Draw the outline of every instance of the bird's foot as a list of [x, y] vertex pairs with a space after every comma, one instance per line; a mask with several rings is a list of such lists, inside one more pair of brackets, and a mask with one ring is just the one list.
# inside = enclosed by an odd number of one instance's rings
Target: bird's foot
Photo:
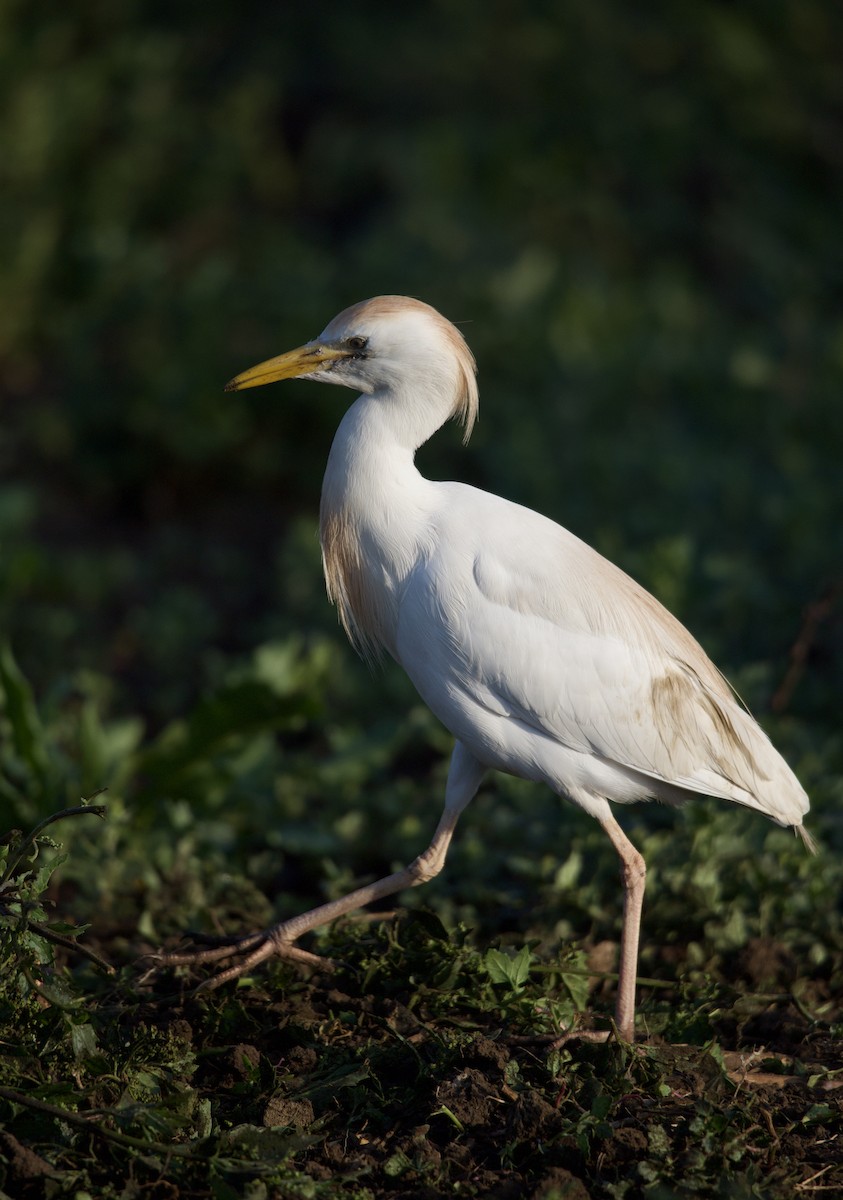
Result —
[[620, 1019], [617, 1015], [609, 1030], [582, 1029], [576, 1017], [569, 1027], [563, 1027], [559, 1036], [552, 1042], [550, 1049], [554, 1051], [561, 1049], [569, 1043], [575, 1041], [597, 1044], [605, 1044], [613, 1041], [623, 1044], [633, 1044], [635, 1040], [634, 1025], [632, 1021], [627, 1019]]
[[614, 1030], [601, 1030], [569, 1029], [555, 1039], [550, 1045], [550, 1051], [556, 1051], [561, 1049], [571, 1042], [575, 1041], [602, 1044], [608, 1043], [616, 1035]]
[[214, 944], [169, 952], [162, 952], [145, 956], [150, 965], [144, 976], [144, 980], [163, 969], [182, 966], [199, 966], [225, 964], [227, 960], [234, 960], [198, 985], [196, 992], [213, 990], [248, 973], [259, 964], [275, 956], [324, 970], [333, 970], [335, 966], [332, 960], [299, 948], [290, 937], [285, 924], [281, 923], [252, 934], [222, 939], [197, 938]]

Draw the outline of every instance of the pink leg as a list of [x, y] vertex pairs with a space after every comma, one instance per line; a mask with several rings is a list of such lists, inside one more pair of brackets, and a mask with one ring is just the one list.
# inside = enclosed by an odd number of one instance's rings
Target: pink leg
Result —
[[485, 770], [461, 744], [457, 743], [452, 757], [447, 783], [445, 808], [429, 847], [406, 868], [358, 889], [339, 899], [319, 906], [301, 915], [225, 945], [199, 950], [157, 955], [156, 959], [166, 965], [193, 965], [218, 961], [240, 955], [239, 961], [216, 974], [201, 986], [207, 989], [213, 989], [244, 974], [261, 962], [274, 955], [305, 962], [323, 962], [318, 957], [296, 947], [293, 943], [303, 934], [332, 921], [358, 908], [407, 888], [425, 883], [441, 871], [459, 816], [476, 792]]
[[643, 858], [626, 836], [615, 819], [610, 815], [601, 823], [621, 859], [621, 868], [624, 891], [623, 923], [615, 1020], [618, 1032], [625, 1041], [632, 1042], [634, 1038], [635, 997], [640, 927], [646, 877], [646, 865]]

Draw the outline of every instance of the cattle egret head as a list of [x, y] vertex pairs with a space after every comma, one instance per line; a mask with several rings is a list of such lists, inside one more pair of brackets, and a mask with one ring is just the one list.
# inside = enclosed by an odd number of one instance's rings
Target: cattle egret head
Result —
[[442, 421], [454, 416], [465, 425], [465, 441], [469, 437], [479, 408], [475, 360], [460, 331], [429, 305], [400, 296], [385, 296], [352, 305], [336, 316], [317, 338], [296, 349], [255, 366], [232, 379], [225, 390], [240, 390], [286, 379], [298, 378], [348, 387], [364, 394], [378, 394], [384, 402], [407, 406], [417, 400], [416, 383], [421, 380], [425, 390], [423, 407], [425, 414], [443, 413]]

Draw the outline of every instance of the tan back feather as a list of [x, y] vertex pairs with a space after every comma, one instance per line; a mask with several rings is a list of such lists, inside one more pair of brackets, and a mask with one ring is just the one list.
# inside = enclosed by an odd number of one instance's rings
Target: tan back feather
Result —
[[366, 570], [361, 562], [359, 535], [345, 509], [328, 511], [324, 505], [320, 513], [320, 536], [325, 580], [329, 599], [336, 605], [341, 623], [350, 641], [365, 659], [372, 661], [380, 657], [385, 645], [382, 634], [384, 626], [383, 597], [369, 584]]

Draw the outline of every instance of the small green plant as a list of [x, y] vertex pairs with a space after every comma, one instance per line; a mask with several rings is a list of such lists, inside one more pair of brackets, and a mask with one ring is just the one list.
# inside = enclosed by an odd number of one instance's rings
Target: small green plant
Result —
[[56, 947], [84, 956], [108, 972], [113, 970], [101, 957], [77, 941], [87, 927], [68, 923], [56, 915], [48, 915], [45, 894], [54, 872], [66, 859], [60, 844], [46, 834], [44, 830], [60, 821], [88, 814], [105, 817], [106, 806], [90, 804], [86, 799], [81, 805], [59, 811], [45, 818], [27, 835], [15, 829], [5, 834], [0, 841], [0, 974], [6, 982], [22, 979], [38, 991], [45, 986], [43, 980], [36, 982], [36, 977], [53, 966]]

